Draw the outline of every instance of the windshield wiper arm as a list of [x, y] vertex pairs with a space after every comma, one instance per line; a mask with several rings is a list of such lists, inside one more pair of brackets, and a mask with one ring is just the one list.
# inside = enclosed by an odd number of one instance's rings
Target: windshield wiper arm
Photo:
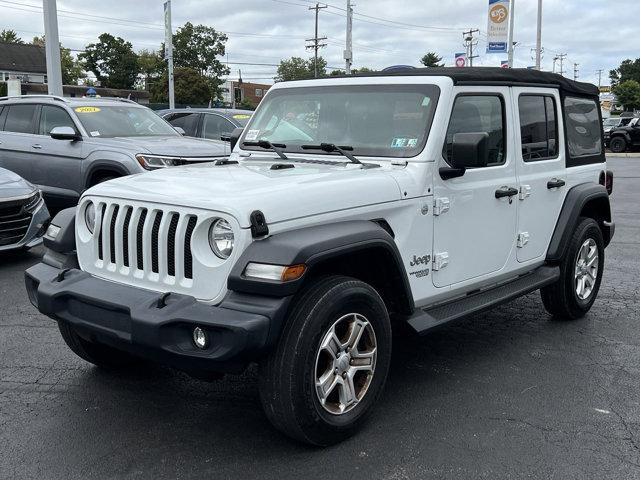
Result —
[[283, 153], [281, 149], [286, 148], [286, 144], [277, 144], [279, 143], [273, 144], [267, 140], [261, 140], [257, 141], [245, 141], [241, 144], [244, 146], [249, 146], [258, 147], [267, 150], [271, 150], [275, 152], [281, 159], [288, 160], [288, 157]]
[[318, 145], [302, 145], [301, 148], [305, 150], [321, 150], [330, 153], [337, 152], [347, 158], [353, 163], [365, 166], [360, 160], [350, 153], [354, 148], [350, 146], [338, 146], [334, 144], [328, 143], [322, 143]]

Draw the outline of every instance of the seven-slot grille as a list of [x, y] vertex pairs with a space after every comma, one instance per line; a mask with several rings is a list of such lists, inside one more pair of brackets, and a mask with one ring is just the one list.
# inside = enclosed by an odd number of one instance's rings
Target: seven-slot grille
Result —
[[197, 215], [183, 214], [170, 210], [101, 202], [97, 206], [97, 231], [94, 239], [97, 251], [97, 267], [133, 276], [142, 274], [147, 278], [168, 284], [193, 280], [191, 237], [197, 221]]
[[31, 222], [32, 216], [30, 212], [26, 211], [24, 207], [30, 202], [31, 198], [10, 201], [4, 202], [0, 202], [0, 246], [5, 246], [19, 243], [25, 237]]

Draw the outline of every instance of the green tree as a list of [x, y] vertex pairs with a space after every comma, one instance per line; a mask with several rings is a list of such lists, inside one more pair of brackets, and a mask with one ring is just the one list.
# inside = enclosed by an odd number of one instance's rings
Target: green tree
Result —
[[93, 72], [99, 82], [100, 81], [102, 86], [114, 88], [133, 88], [138, 74], [140, 72], [137, 54], [133, 51], [132, 44], [119, 37], [115, 37], [107, 33], [103, 33], [98, 38], [99, 42], [87, 45], [84, 52], [79, 55], [80, 59], [85, 62], [87, 70]]
[[244, 98], [240, 103], [236, 105], [238, 109], [249, 110], [254, 110], [257, 108], [256, 107], [253, 103], [253, 102], [248, 99]]
[[[77, 85], [79, 79], [87, 77], [84, 73], [84, 66], [82, 61], [74, 59], [69, 49], [65, 48], [60, 44], [61, 65], [62, 73], [62, 81], [64, 85]], [[31, 44], [44, 48], [45, 46], [45, 35], [33, 37]]]
[[619, 102], [624, 106], [625, 110], [632, 110], [640, 109], [640, 83], [634, 80], [628, 80], [617, 85], [613, 88], [613, 92], [617, 97]]
[[138, 54], [138, 64], [140, 72], [144, 78], [144, 89], [148, 91], [151, 81], [159, 78], [164, 73], [166, 66], [159, 52], [145, 49], [142, 49]]
[[22, 39], [20, 38], [15, 30], [3, 29], [0, 33], [0, 42], [20, 44], [24, 43]]
[[[209, 79], [212, 91], [212, 98], [221, 98], [220, 86], [223, 82], [222, 78], [231, 72], [219, 59], [225, 57], [227, 36], [211, 27], [203, 25], [197, 25], [187, 22], [184, 26], [180, 27], [173, 36], [173, 54], [175, 66], [193, 69]], [[163, 42], [160, 51], [164, 53], [165, 47]]]
[[424, 55], [420, 61], [425, 67], [433, 68], [434, 67], [444, 67], [444, 63], [441, 63], [443, 58], [434, 52], [429, 52], [425, 55]]
[[633, 80], [640, 83], [640, 58], [634, 60], [628, 59], [624, 60], [618, 68], [610, 71], [610, 78], [613, 87], [629, 80]]
[[[198, 105], [207, 104], [212, 98], [211, 80], [195, 69], [184, 67], [176, 67], [174, 70], [174, 88], [175, 100], [177, 104], [192, 105]], [[168, 74], [166, 70], [159, 79], [151, 85], [151, 101], [154, 103], [168, 103]]]
[[[291, 57], [290, 59], [282, 60], [277, 70], [276, 82], [299, 80], [314, 78], [315, 72], [314, 63], [316, 59], [312, 58], [306, 60], [300, 57]], [[326, 60], [322, 57], [318, 57], [318, 76], [323, 77], [327, 76], [326, 68], [327, 64]]]

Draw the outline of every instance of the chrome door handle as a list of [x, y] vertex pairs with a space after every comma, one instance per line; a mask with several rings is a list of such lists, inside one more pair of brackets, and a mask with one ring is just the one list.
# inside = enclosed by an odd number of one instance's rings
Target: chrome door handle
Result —
[[34, 144], [33, 146], [32, 144], [32, 148], [37, 149], [42, 149], [42, 145], [38, 144]]

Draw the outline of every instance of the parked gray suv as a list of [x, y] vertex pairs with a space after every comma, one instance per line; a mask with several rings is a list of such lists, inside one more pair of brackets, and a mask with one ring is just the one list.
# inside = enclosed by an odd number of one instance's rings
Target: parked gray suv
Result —
[[124, 99], [90, 98], [70, 98], [32, 95], [28, 96], [0, 98], [0, 166], [12, 171], [41, 188], [48, 204], [55, 207], [74, 206], [84, 190], [105, 180], [155, 169], [197, 162], [215, 161], [224, 157], [228, 146], [223, 142], [204, 141], [185, 137], [151, 110], [132, 101]]

